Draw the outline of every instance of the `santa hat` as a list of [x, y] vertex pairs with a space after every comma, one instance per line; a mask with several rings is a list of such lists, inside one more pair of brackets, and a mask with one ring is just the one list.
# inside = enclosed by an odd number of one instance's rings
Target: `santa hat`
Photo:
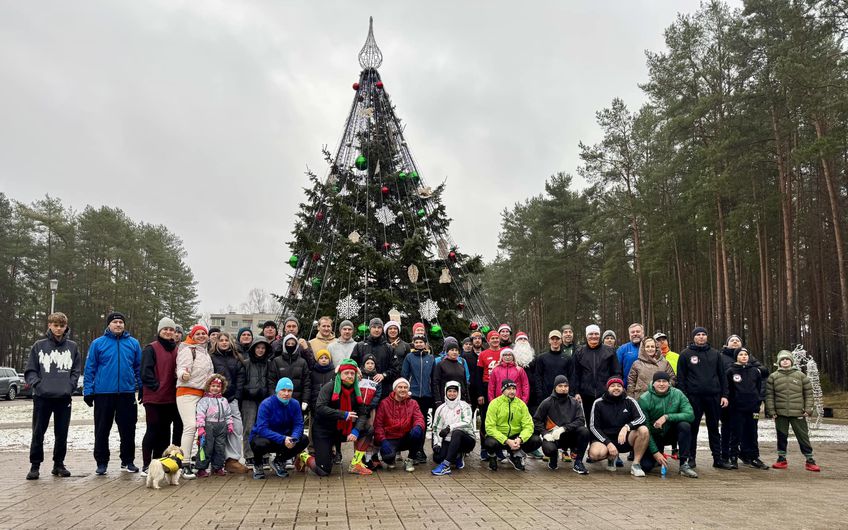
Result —
[[517, 333], [515, 339], [517, 341], [522, 339], [530, 341], [528, 336], [525, 332], [521, 331]]
[[499, 338], [499, 335], [497, 331], [493, 330], [492, 329], [486, 336], [486, 340], [489, 341], [496, 337]]
[[500, 332], [505, 329], [506, 330], [510, 332], [512, 331], [510, 326], [508, 324], [504, 323], [499, 326], [497, 331]]

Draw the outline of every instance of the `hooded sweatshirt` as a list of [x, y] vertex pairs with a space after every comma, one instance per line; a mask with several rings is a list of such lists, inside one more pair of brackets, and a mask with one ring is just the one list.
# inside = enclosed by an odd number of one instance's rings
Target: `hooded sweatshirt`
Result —
[[[281, 342], [281, 348], [276, 356], [270, 361], [268, 371], [268, 386], [273, 389], [280, 378], [287, 377], [291, 379], [294, 387], [292, 397], [302, 403], [309, 403], [311, 396], [311, 381], [309, 365], [303, 357], [299, 342], [293, 334], [287, 334]], [[295, 344], [292, 348], [285, 344], [291, 340], [295, 340]]]
[[323, 335], [319, 332], [315, 337], [309, 341], [310, 348], [314, 354], [315, 353], [322, 349], [328, 349], [329, 352], [329, 346], [336, 341], [336, 337], [332, 331], [327, 336]]
[[[450, 442], [452, 433], [456, 430], [464, 431], [472, 437], [476, 434], [472, 424], [473, 418], [473, 413], [470, 405], [459, 396], [453, 400], [447, 399], [447, 390], [445, 390], [443, 396], [443, 401], [441, 405], [437, 407], [434, 413], [432, 425], [432, 438], [434, 446], [439, 446], [446, 442]], [[438, 433], [446, 427], [450, 427], [451, 431], [445, 436], [444, 441]], [[459, 381], [448, 381], [445, 386], [460, 386]]]
[[[245, 361], [245, 382], [240, 399], [259, 403], [272, 394], [274, 387], [270, 387], [268, 383], [268, 368], [271, 345], [265, 337], [259, 335], [253, 342], [249, 348], [247, 358]], [[257, 344], [264, 344], [266, 348], [266, 353], [262, 357], [258, 357], [255, 352]]]
[[540, 403], [533, 418], [535, 427], [537, 432], [545, 433], [557, 427], [563, 427], [566, 432], [571, 432], [586, 425], [583, 407], [576, 399], [568, 394], [558, 394], [554, 389], [549, 396]]
[[311, 389], [312, 389], [309, 403], [310, 409], [314, 411], [315, 405], [317, 401], [317, 397], [318, 391], [327, 383], [333, 381], [335, 374], [335, 367], [331, 359], [329, 364], [325, 366], [320, 365], [317, 361], [313, 366], [310, 373]]
[[671, 385], [676, 384], [676, 376], [670, 364], [662, 355], [657, 359], [652, 357], [643, 350], [639, 352], [639, 357], [631, 366], [627, 380], [626, 391], [628, 395], [638, 400], [642, 394], [652, 387], [654, 374], [658, 371], [663, 371], [669, 376]]
[[25, 381], [33, 387], [33, 396], [48, 398], [61, 398], [70, 397], [77, 388], [79, 378], [81, 374], [81, 359], [76, 342], [67, 339], [70, 328], [66, 328], [62, 336], [57, 339], [49, 329], [43, 338], [35, 342], [31, 349], [29, 358], [25, 371]]
[[336, 340], [330, 343], [327, 348], [331, 355], [333, 364], [335, 366], [339, 366], [341, 362], [345, 359], [351, 358], [356, 343], [352, 337], [346, 341], [339, 336]]
[[740, 412], [758, 412], [760, 408], [760, 403], [765, 400], [765, 381], [759, 368], [748, 363], [743, 365], [737, 362], [730, 366], [727, 371], [727, 377], [729, 392], [729, 405], [731, 409]]
[[728, 395], [727, 380], [719, 352], [707, 345], [699, 346], [691, 343], [688, 348], [681, 353], [678, 363], [677, 385], [686, 395], [703, 396], [717, 395], [726, 398]]
[[592, 405], [589, 427], [595, 439], [606, 445], [612, 441], [617, 443], [619, 432], [625, 425], [629, 425], [632, 430], [645, 423], [646, 419], [636, 400], [623, 393], [616, 397], [606, 391], [602, 397], [598, 398]]

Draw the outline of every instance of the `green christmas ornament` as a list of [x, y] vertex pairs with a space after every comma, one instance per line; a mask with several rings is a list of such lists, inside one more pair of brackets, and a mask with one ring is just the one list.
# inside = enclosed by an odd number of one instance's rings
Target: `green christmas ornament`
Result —
[[422, 208], [420, 209], [418, 209], [416, 213], [419, 216], [417, 217], [423, 218], [426, 214], [426, 210]]
[[368, 331], [369, 328], [368, 327], [365, 323], [363, 323], [359, 325], [357, 329], [358, 329], [359, 333], [364, 334]]
[[489, 326], [484, 326], [481, 328], [481, 332], [485, 335], [489, 333], [490, 330], [491, 332], [491, 327]]
[[403, 172], [399, 172], [398, 177], [399, 180], [403, 181], [407, 179], [407, 173]]
[[311, 284], [314, 289], [318, 289], [321, 285], [322, 281], [320, 277], [315, 277], [311, 280]]
[[365, 156], [363, 155], [359, 155], [355, 160], [355, 165], [357, 169], [362, 170], [366, 170], [368, 167], [368, 162]]
[[299, 260], [297, 255], [292, 255], [289, 259], [288, 261], [289, 265], [293, 268], [297, 268]]
[[434, 336], [440, 336], [442, 331], [442, 330], [441, 326], [437, 324], [433, 324], [430, 329], [430, 334]]
[[419, 180], [419, 176], [417, 172], [418, 171], [413, 171], [409, 174], [409, 178], [412, 180], [417, 182]]

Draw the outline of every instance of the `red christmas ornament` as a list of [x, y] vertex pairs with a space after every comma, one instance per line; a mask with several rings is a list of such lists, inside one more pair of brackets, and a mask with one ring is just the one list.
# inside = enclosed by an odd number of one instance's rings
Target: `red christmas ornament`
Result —
[[455, 251], [450, 251], [448, 255], [448, 257], [450, 261], [455, 263], [457, 260], [457, 255]]
[[458, 310], [463, 310], [465, 308], [465, 304], [463, 303], [458, 303], [457, 306]]
[[384, 251], [388, 251], [389, 250], [391, 246], [389, 242], [384, 242], [382, 246], [382, 248]]
[[358, 82], [354, 82], [356, 83], [353, 83], [352, 88], [355, 90], [359, 90], [360, 86]]
[[323, 212], [319, 211], [316, 215], [315, 217], [318, 222], [323, 221], [325, 216]]
[[479, 326], [480, 325], [476, 322], [472, 321], [469, 326], [472, 331], [477, 330]]
[[318, 252], [314, 252], [312, 255], [312, 261], [315, 262], [319, 261], [321, 257], [321, 254]]
[[388, 187], [387, 186], [383, 186], [381, 189], [381, 191], [383, 195], [387, 195], [389, 192], [390, 191]]
[[382, 81], [378, 81], [376, 84], [376, 86], [378, 89], [382, 89], [383, 87], [383, 83]]

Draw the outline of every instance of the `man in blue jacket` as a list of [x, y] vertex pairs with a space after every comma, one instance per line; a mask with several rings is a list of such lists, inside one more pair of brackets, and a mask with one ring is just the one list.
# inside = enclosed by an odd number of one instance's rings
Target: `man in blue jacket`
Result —
[[111, 312], [106, 319], [107, 328], [103, 335], [91, 343], [85, 365], [83, 394], [85, 403], [90, 407], [94, 406], [95, 439], [94, 446], [94, 457], [97, 464], [96, 475], [105, 475], [110, 457], [109, 436], [113, 423], [117, 423], [120, 439], [120, 448], [121, 470], [133, 473], [140, 471], [133, 463], [135, 448], [135, 431], [137, 420], [136, 392], [140, 385], [140, 367], [142, 351], [138, 341], [125, 330], [125, 316], [118, 312]]
[[258, 410], [256, 421], [251, 431], [249, 439], [254, 456], [254, 479], [265, 479], [262, 463], [265, 454], [276, 453], [276, 457], [272, 463], [275, 473], [282, 478], [289, 476], [284, 463], [302, 452], [308, 446], [309, 440], [303, 434], [304, 424], [301, 405], [292, 395], [294, 387], [292, 380], [286, 376], [277, 381], [274, 395], [263, 400]]

